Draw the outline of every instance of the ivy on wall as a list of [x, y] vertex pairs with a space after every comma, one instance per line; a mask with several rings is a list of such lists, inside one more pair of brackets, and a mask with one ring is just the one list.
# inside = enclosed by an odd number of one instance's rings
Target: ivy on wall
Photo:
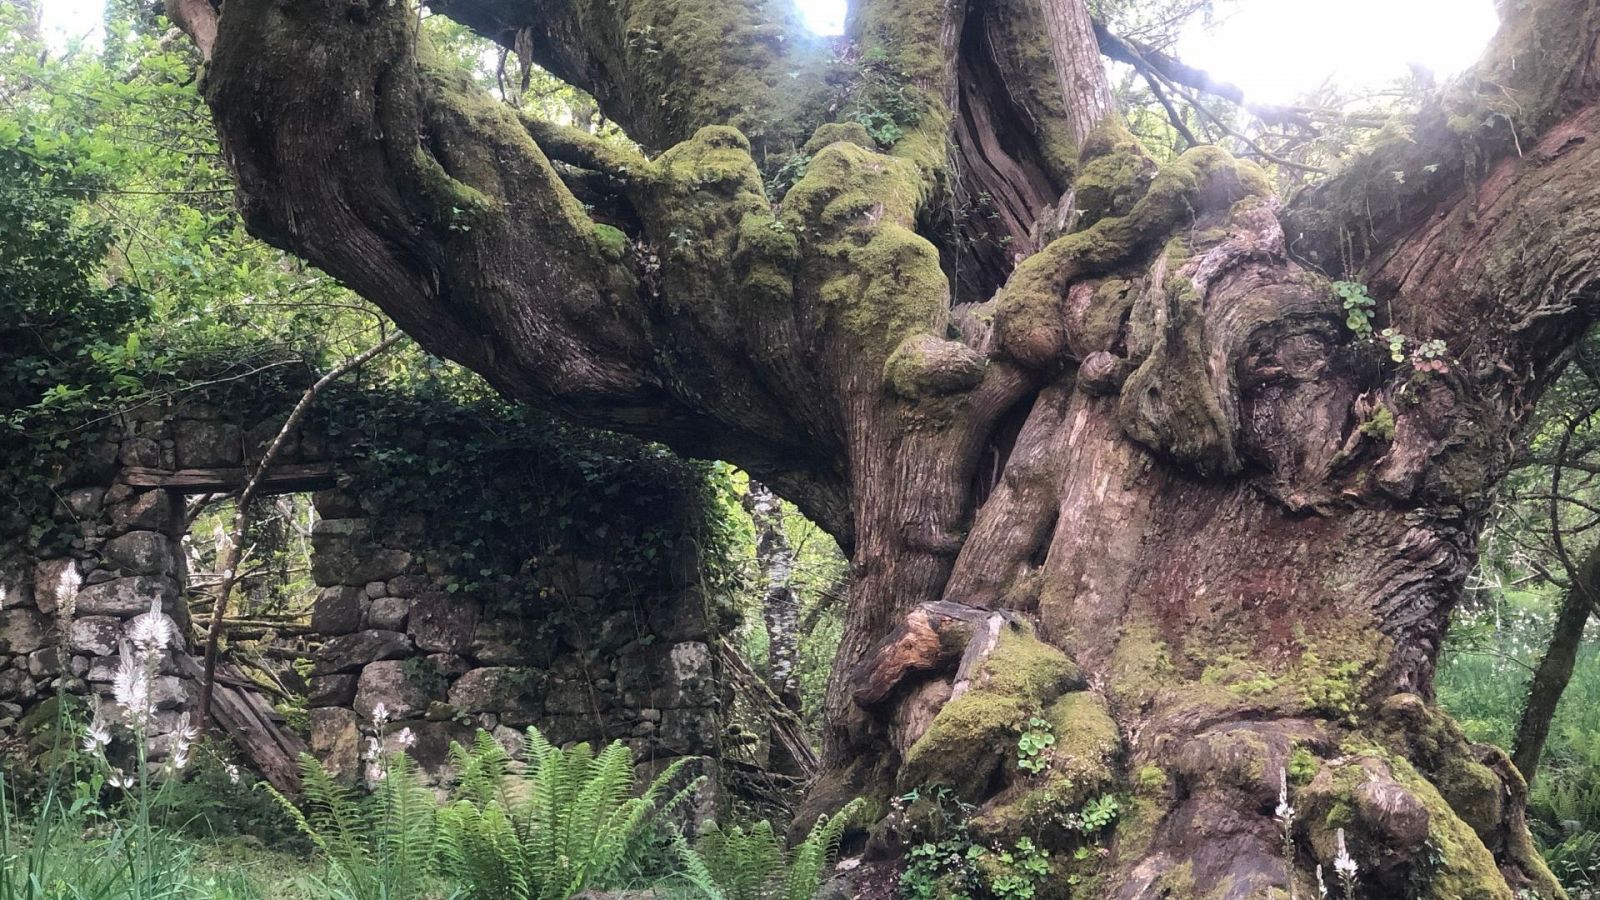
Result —
[[666, 583], [686, 552], [711, 594], [721, 594], [737, 573], [728, 563], [741, 524], [727, 513], [735, 489], [727, 464], [682, 460], [659, 446], [620, 435], [576, 427], [538, 412], [490, 398], [464, 402], [453, 394], [430, 395], [425, 389], [398, 393], [346, 387], [329, 391], [308, 423], [347, 459], [343, 490], [359, 499], [376, 532], [426, 522], [426, 550], [452, 593], [475, 594], [496, 586], [515, 585], [492, 593], [520, 604], [549, 600], [549, 587], [538, 571], [547, 560], [581, 558], [602, 564], [613, 589]]

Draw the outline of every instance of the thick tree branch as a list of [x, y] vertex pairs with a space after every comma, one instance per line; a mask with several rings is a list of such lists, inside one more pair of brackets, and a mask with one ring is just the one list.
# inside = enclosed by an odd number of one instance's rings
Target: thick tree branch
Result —
[[169, 19], [190, 37], [199, 51], [203, 60], [211, 59], [218, 32], [218, 14], [210, 0], [165, 0], [165, 11]]
[[757, 156], [798, 148], [823, 119], [830, 90], [823, 77], [830, 63], [828, 42], [809, 33], [790, 0], [439, 0], [430, 6], [507, 48], [529, 54], [533, 62], [595, 97], [605, 115], [653, 153], [691, 137], [701, 126], [726, 124], [739, 128], [753, 143]]

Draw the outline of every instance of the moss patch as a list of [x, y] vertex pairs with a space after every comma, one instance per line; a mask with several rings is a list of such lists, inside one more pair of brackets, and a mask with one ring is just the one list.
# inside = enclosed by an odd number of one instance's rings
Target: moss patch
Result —
[[[1176, 227], [1192, 219], [1204, 206], [1226, 206], [1252, 195], [1270, 195], [1271, 189], [1259, 170], [1213, 147], [1196, 147], [1160, 169], [1126, 215], [1105, 217], [1083, 230], [1061, 237], [1019, 265], [997, 300], [997, 334], [1005, 351], [1024, 366], [1048, 370], [1058, 365], [1070, 345], [1061, 304], [1068, 284], [1083, 277], [1104, 273], [1130, 262], [1156, 242], [1165, 242]], [[1109, 181], [1096, 187], [1109, 211], [1139, 191], [1137, 167], [1117, 164], [1104, 178], [1122, 177], [1126, 181], [1114, 186]], [[1084, 153], [1089, 154], [1097, 142], [1091, 141]]]
[[[925, 732], [907, 752], [897, 780], [903, 790], [923, 785], [947, 785], [968, 802], [980, 800], [1007, 764], [1014, 764], [1016, 736], [1029, 718], [1040, 713], [1065, 692], [1082, 684], [1078, 668], [1058, 649], [1038, 639], [1027, 626], [1008, 626], [987, 658], [975, 669], [968, 692], [944, 705]], [[1096, 724], [1087, 712], [1084, 719], [1064, 723], [1075, 729]], [[1079, 740], [1056, 728], [1057, 741]], [[1078, 707], [1069, 705], [1059, 711], [1068, 718]]]
[[870, 359], [886, 360], [903, 339], [916, 332], [934, 332], [948, 302], [948, 287], [934, 247], [912, 230], [921, 198], [921, 177], [907, 162], [850, 143], [836, 142], [819, 151], [804, 175], [787, 194], [782, 222], [796, 236], [811, 270], [821, 274], [814, 286], [828, 324]]

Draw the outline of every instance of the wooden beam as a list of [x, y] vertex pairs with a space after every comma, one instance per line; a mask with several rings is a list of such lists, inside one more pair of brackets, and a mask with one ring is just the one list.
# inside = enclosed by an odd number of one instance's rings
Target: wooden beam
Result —
[[[242, 467], [235, 467], [168, 470], [128, 466], [122, 470], [121, 482], [134, 487], [165, 488], [190, 493], [235, 493], [242, 489], [253, 470]], [[333, 487], [335, 483], [333, 463], [314, 463], [310, 464], [284, 464], [273, 467], [261, 480], [259, 490], [264, 493], [284, 493], [317, 490]]]
[[[213, 724], [227, 734], [252, 767], [274, 787], [286, 794], [298, 793], [300, 785], [298, 759], [307, 749], [304, 742], [280, 723], [282, 718], [250, 680], [229, 665], [218, 669], [213, 700]], [[182, 652], [177, 657], [180, 673], [185, 677], [198, 681], [205, 674], [201, 662]]]

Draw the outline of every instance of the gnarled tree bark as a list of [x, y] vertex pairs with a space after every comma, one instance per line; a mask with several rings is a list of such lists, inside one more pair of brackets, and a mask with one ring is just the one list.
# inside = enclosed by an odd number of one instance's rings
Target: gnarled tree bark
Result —
[[[1257, 896], [1293, 886], [1306, 897], [1344, 830], [1367, 896], [1512, 897], [1514, 888], [1559, 896], [1522, 823], [1523, 782], [1502, 753], [1469, 745], [1429, 701], [1439, 639], [1472, 557], [1487, 493], [1504, 468], [1514, 432], [1595, 314], [1600, 229], [1594, 0], [1533, 0], [1515, 5], [1480, 67], [1343, 173], [1285, 208], [1258, 171], [1206, 146], [1158, 168], [1115, 123], [1082, 0], [860, 0], [843, 55], [800, 33], [784, 0], [449, 0], [436, 7], [585, 89], [644, 149], [638, 154], [498, 106], [434, 63], [405, 4], [360, 0], [228, 0], [204, 84], [251, 229], [342, 278], [433, 351], [464, 363], [516, 398], [744, 466], [836, 536], [857, 574], [828, 709], [827, 771], [810, 792], [813, 809], [941, 782], [978, 806], [975, 829], [1073, 848], [1084, 838], [1059, 822], [1097, 791], [1132, 795], [1104, 856], [1056, 855], [1058, 895], [1075, 864], [1095, 868], [1078, 897]], [[1363, 281], [1378, 301], [1371, 324], [1405, 335], [1400, 362], [1348, 327], [1328, 279]], [[927, 651], [894, 644], [940, 609], [983, 626], [930, 631], [957, 643], [915, 665], [863, 665]], [[1038, 774], [1014, 765], [1017, 729], [1036, 716], [1050, 722], [1059, 742]], [[1288, 770], [1298, 814], [1289, 860], [1272, 810]], [[805, 172], [779, 196], [768, 195], [764, 175], [796, 159]], [[916, 833], [915, 815], [878, 824], [879, 848]], [[1444, 365], [1409, 353], [1442, 340]]]

